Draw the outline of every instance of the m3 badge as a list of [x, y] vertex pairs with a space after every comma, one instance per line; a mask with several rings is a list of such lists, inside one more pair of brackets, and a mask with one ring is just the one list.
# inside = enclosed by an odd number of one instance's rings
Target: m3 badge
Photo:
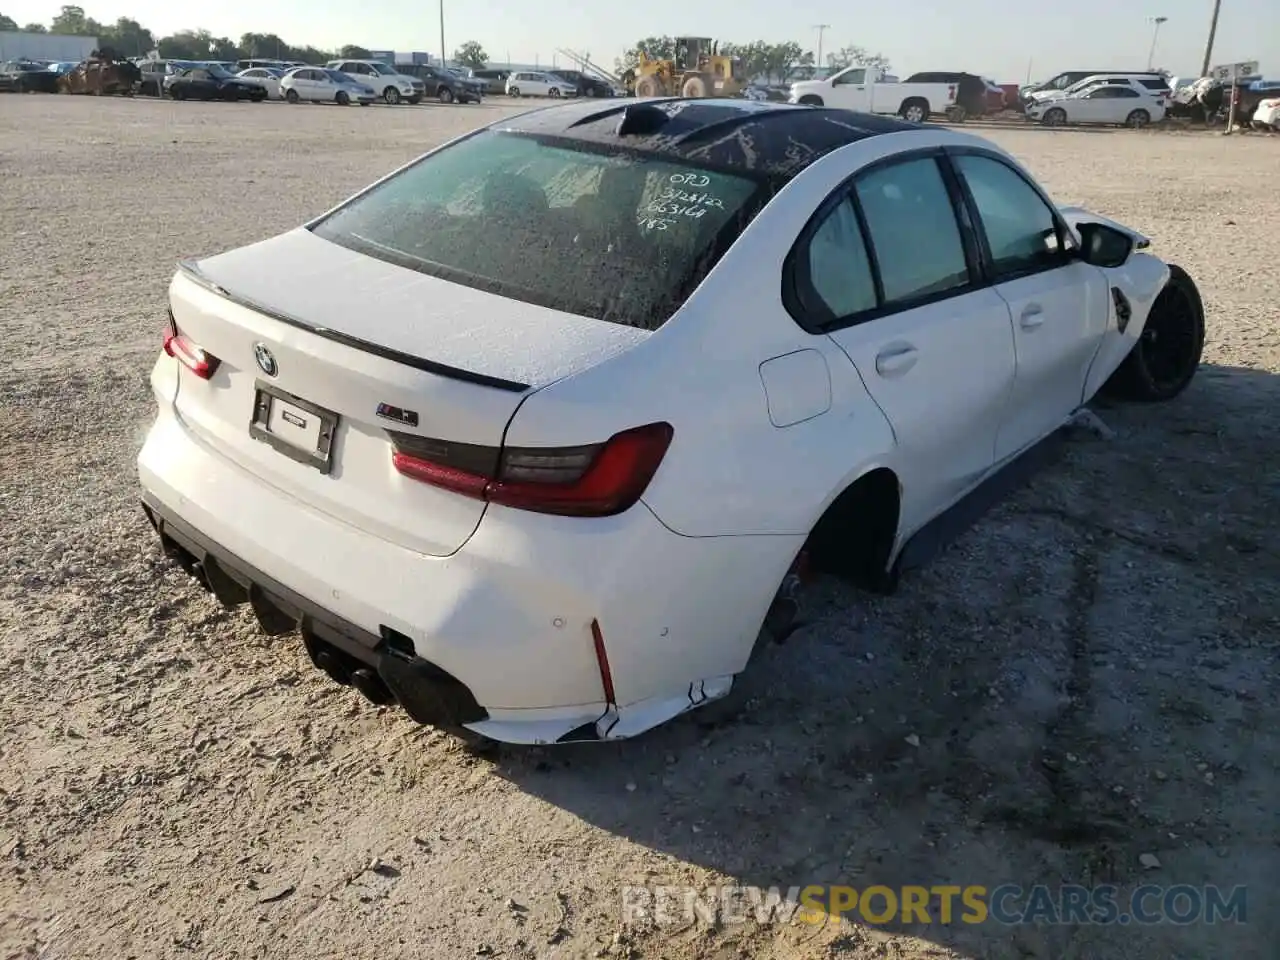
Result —
[[380, 418], [416, 428], [419, 424], [419, 417], [417, 412], [384, 403], [379, 403], [376, 409], [376, 415]]

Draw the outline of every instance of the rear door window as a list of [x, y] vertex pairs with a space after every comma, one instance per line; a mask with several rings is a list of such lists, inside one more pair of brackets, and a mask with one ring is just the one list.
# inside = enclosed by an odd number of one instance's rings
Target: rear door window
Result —
[[655, 330], [680, 305], [751, 216], [761, 185], [754, 179], [621, 152], [582, 148], [577, 143], [485, 130], [433, 154], [343, 206], [313, 227], [316, 235], [372, 256], [466, 285], [577, 314]]
[[954, 207], [936, 160], [930, 156], [887, 165], [862, 175], [855, 182], [855, 192], [867, 225], [881, 279], [885, 305], [900, 304], [930, 297], [969, 285], [969, 273], [965, 250]]

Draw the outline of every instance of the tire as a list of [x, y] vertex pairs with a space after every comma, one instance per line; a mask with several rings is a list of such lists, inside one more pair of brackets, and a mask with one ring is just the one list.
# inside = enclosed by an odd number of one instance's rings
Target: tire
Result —
[[818, 96], [809, 94], [801, 97], [798, 102], [799, 104], [817, 107], [825, 106], [822, 98]]
[[518, 87], [511, 87], [508, 91], [508, 95], [514, 98], [519, 98], [521, 95], [520, 91]]
[[401, 100], [401, 95], [398, 89], [389, 85], [383, 92], [383, 99], [387, 104], [394, 105], [399, 104]]
[[557, 99], [561, 97], [561, 93], [558, 87], [551, 87], [548, 91], [548, 96], [552, 98]]
[[639, 98], [642, 97], [655, 97], [660, 95], [661, 91], [657, 80], [651, 76], [648, 76], [637, 79], [635, 86], [635, 96]]
[[1046, 112], [1042, 118], [1042, 123], [1047, 126], [1063, 126], [1067, 121], [1067, 116], [1065, 111], [1060, 108], [1052, 108]]
[[1144, 109], [1136, 109], [1127, 116], [1125, 122], [1125, 126], [1134, 129], [1140, 129], [1146, 127], [1150, 122], [1151, 118], [1149, 113]]
[[450, 88], [446, 86], [441, 86], [438, 90], [437, 97], [439, 101], [444, 104], [452, 104], [455, 100], [454, 94]]
[[904, 101], [900, 107], [898, 113], [901, 118], [912, 123], [923, 123], [927, 121], [929, 114], [929, 104], [925, 101], [917, 98]]
[[300, 97], [296, 90], [290, 88], [285, 93], [284, 97], [287, 103], [292, 104], [296, 104], [300, 102]]
[[181, 87], [172, 87], [170, 93], [173, 100], [185, 100], [185, 93], [183, 92]]
[[411, 105], [417, 105], [422, 101], [423, 97], [420, 95], [415, 94], [407, 98], [407, 102]]
[[1146, 326], [1129, 354], [1104, 386], [1107, 393], [1120, 399], [1141, 402], [1163, 402], [1178, 396], [1193, 379], [1201, 360], [1205, 335], [1204, 307], [1199, 291], [1191, 277], [1178, 265], [1170, 265], [1170, 280], [1157, 297], [1148, 316]]
[[336, 95], [335, 100], [338, 105], [345, 107], [350, 105], [350, 96], [344, 91], [339, 91]]
[[681, 91], [681, 96], [690, 99], [704, 98], [709, 96], [708, 84], [702, 76], [689, 77], [682, 86]]

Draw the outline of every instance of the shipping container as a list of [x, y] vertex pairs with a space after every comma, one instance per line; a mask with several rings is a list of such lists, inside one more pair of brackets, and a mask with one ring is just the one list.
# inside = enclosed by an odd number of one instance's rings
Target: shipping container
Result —
[[99, 39], [92, 37], [5, 31], [0, 31], [0, 61], [24, 59], [79, 62], [87, 58], [91, 52], [99, 47]]

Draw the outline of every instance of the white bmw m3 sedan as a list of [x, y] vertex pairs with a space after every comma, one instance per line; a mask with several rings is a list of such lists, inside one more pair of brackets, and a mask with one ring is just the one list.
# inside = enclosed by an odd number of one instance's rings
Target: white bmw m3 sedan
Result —
[[151, 375], [159, 412], [138, 459], [144, 506], [166, 550], [226, 605], [248, 604], [268, 634], [300, 638], [315, 665], [379, 703], [398, 703], [417, 721], [511, 743], [622, 739], [732, 694], [757, 645], [787, 631], [802, 565], [886, 591], [1102, 389], [1137, 400], [1172, 399], [1195, 375], [1204, 339], [1204, 311], [1193, 280], [1154, 255], [1140, 233], [1078, 208], [1059, 208], [1013, 157], [976, 135], [835, 110], [743, 100], [572, 102], [497, 122], [438, 148], [303, 226], [247, 247], [181, 265], [171, 283], [164, 348]]

